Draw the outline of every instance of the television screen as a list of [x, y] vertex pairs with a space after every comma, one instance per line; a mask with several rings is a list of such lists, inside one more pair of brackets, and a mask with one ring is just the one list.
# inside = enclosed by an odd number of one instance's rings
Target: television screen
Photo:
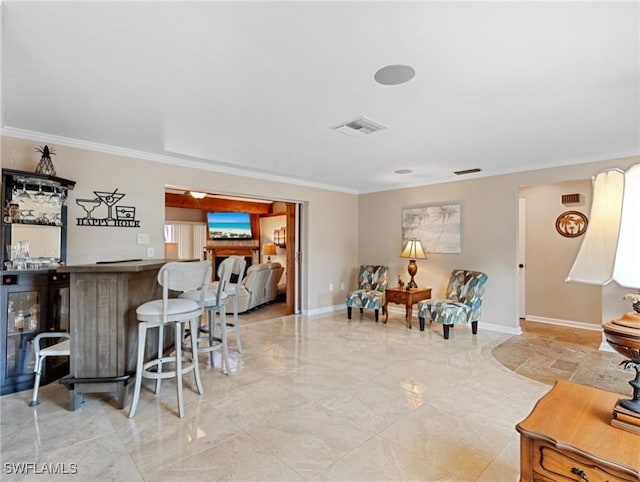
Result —
[[249, 213], [245, 212], [212, 212], [207, 214], [207, 220], [210, 239], [252, 239], [251, 221]]

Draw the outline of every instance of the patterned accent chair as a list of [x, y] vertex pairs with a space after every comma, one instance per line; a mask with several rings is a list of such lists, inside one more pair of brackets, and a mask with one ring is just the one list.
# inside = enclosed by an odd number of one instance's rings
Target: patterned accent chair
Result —
[[361, 265], [359, 270], [358, 279], [358, 285], [357, 289], [347, 294], [346, 300], [348, 319], [351, 319], [352, 307], [359, 307], [362, 314], [364, 308], [375, 310], [375, 321], [378, 321], [380, 307], [384, 312], [385, 292], [388, 282], [388, 266]]
[[418, 307], [418, 314], [420, 330], [424, 332], [425, 320], [434, 321], [443, 325], [444, 340], [449, 338], [449, 329], [459, 322], [471, 322], [473, 335], [477, 334], [477, 326], [481, 313], [481, 307], [486, 284], [488, 278], [486, 274], [478, 271], [454, 270], [450, 277], [446, 292], [446, 299], [432, 299], [419, 302]]

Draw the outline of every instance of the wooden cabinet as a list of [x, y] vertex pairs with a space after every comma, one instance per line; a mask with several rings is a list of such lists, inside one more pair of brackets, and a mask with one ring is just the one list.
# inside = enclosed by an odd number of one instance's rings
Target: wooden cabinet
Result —
[[640, 481], [640, 436], [614, 427], [610, 425], [613, 409], [620, 395], [565, 381], [558, 381], [552, 390], [540, 399], [529, 416], [516, 427], [521, 436], [521, 482], [536, 481], [574, 481], [603, 482]]
[[[0, 288], [0, 317], [2, 321], [0, 328], [0, 391], [2, 395], [32, 388], [34, 379], [34, 355], [32, 343], [34, 338], [38, 333], [56, 331], [69, 331], [69, 290], [68, 275], [49, 272], [41, 272], [27, 270], [20, 272], [3, 271], [2, 284]], [[43, 385], [69, 372], [68, 359], [48, 358], [42, 374]]]
[[[0, 254], [0, 391], [2, 395], [32, 388], [34, 379], [34, 365], [33, 340], [39, 332], [69, 331], [69, 276], [56, 272], [57, 263], [66, 260], [66, 205], [63, 198], [68, 190], [73, 189], [75, 182], [51, 176], [7, 169], [2, 169], [2, 194], [3, 214], [0, 220], [2, 243]], [[68, 373], [68, 359], [47, 358], [42, 377], [42, 385]], [[17, 249], [18, 243], [26, 249]]]

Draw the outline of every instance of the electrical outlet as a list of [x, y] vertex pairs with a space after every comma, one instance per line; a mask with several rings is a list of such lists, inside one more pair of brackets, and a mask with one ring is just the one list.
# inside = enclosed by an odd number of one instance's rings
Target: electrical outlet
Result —
[[330, 292], [333, 291], [334, 286], [333, 283], [329, 283], [329, 290]]
[[345, 285], [344, 282], [341, 282], [340, 285], [340, 290], [344, 290], [345, 289]]
[[137, 243], [138, 245], [142, 245], [149, 244], [150, 240], [150, 238], [149, 234], [137, 234]]
[[148, 247], [146, 251], [147, 251], [147, 258], [154, 258], [155, 256], [155, 249], [152, 247]]

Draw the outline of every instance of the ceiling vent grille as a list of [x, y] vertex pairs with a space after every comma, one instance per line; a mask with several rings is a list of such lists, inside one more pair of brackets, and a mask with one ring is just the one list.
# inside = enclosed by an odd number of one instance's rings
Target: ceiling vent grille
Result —
[[386, 126], [363, 116], [361, 116], [353, 120], [339, 124], [333, 127], [332, 130], [354, 137], [358, 137], [371, 134], [378, 131], [386, 128]]

